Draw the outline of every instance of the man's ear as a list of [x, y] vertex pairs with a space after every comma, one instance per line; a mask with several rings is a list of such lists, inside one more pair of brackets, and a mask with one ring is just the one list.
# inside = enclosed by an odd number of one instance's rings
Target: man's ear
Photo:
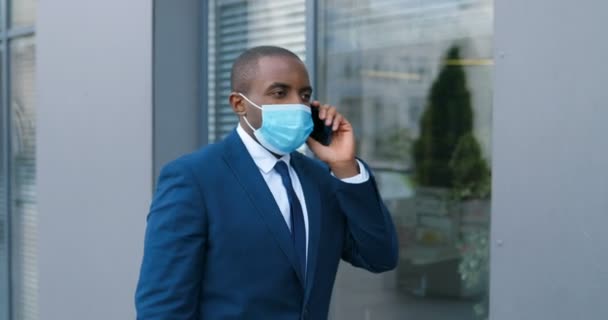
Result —
[[229, 96], [229, 102], [233, 110], [237, 115], [242, 116], [246, 115], [246, 108], [245, 101], [242, 96], [235, 92], [231, 92]]

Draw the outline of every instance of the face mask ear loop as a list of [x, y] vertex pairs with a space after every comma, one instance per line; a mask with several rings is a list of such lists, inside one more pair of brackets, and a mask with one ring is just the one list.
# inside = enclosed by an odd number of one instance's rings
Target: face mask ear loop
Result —
[[251, 130], [255, 131], [256, 129], [251, 125], [246, 116], [243, 116], [243, 118], [248, 126], [252, 129]]
[[261, 110], [262, 110], [264, 109], [251, 101], [251, 100], [241, 93], [237, 93], [252, 105]]
[[[239, 95], [252, 105], [257, 108], [261, 110], [263, 110], [261, 107], [251, 101], [251, 100], [241, 93], [238, 93]], [[247, 125], [254, 131], [256, 130], [250, 123], [247, 118], [245, 114], [243, 117]]]

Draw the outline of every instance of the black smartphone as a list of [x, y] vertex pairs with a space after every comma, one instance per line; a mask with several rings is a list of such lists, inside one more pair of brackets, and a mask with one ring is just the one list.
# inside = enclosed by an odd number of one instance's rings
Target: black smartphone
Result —
[[324, 120], [319, 119], [319, 108], [311, 106], [311, 115], [313, 120], [314, 126], [313, 130], [310, 136], [311, 137], [320, 143], [326, 146], [330, 145], [332, 136], [332, 126], [326, 126]]

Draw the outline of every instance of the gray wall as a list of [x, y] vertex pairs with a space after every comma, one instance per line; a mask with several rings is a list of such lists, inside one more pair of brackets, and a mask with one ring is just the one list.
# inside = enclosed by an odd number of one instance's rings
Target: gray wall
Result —
[[608, 16], [608, 2], [588, 0], [577, 1], [553, 0], [526, 1], [522, 0], [496, 1], [496, 52], [494, 124], [494, 155], [491, 282], [491, 320], [553, 319], [607, 319], [606, 290], [608, 283], [608, 142], [606, 131], [608, 91], [606, 84], [608, 48], [605, 33]]
[[152, 3], [146, 0], [109, 0], [103, 1], [54, 0], [38, 2], [37, 44], [37, 109], [38, 113], [37, 162], [39, 213], [39, 312], [41, 320], [74, 319], [101, 320], [134, 318], [133, 295], [142, 253], [144, 222], [151, 196], [152, 168]]

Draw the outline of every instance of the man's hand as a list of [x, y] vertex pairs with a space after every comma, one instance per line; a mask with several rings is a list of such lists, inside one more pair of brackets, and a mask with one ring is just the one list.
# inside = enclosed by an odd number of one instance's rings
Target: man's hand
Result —
[[321, 105], [318, 100], [311, 103], [311, 108], [319, 108], [319, 118], [325, 121], [326, 126], [332, 126], [332, 130], [333, 134], [331, 144], [326, 146], [311, 138], [308, 139], [307, 143], [310, 148], [320, 160], [328, 164], [336, 177], [342, 179], [356, 176], [359, 172], [358, 164], [355, 158], [355, 142], [354, 133], [351, 124], [338, 112], [334, 106], [326, 105]]

